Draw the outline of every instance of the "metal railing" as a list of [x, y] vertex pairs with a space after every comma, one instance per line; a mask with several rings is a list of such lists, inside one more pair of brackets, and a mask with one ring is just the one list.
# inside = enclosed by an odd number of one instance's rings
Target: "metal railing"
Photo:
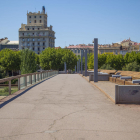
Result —
[[18, 90], [22, 89], [28, 86], [36, 83], [42, 80], [50, 77], [59, 73], [58, 72], [57, 70], [50, 70], [52, 71], [48, 70], [50, 71], [45, 71], [32, 73], [20, 75], [10, 77], [6, 78], [0, 79], [0, 83], [3, 83], [7, 81], [9, 82], [9, 95], [11, 95], [11, 80], [16, 79], [18, 79]]

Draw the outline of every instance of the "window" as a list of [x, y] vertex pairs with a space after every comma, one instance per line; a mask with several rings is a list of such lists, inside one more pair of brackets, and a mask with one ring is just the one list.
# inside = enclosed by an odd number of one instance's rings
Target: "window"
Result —
[[38, 54], [40, 54], [39, 51]]
[[25, 47], [21, 48], [24, 49], [24, 48]]
[[38, 40], [39, 41], [40, 41], [39, 37]]
[[39, 28], [38, 29], [39, 31]]
[[75, 48], [75, 53], [77, 53], [77, 50]]
[[29, 29], [30, 28], [26, 29], [29, 30]]
[[28, 41], [30, 41], [29, 37], [27, 40]]
[[40, 45], [40, 43], [37, 44]]
[[22, 41], [24, 41], [24, 38], [22, 38]]
[[45, 47], [42, 48], [45, 49]]
[[36, 18], [36, 16], [33, 17]]
[[26, 45], [29, 46], [29, 43]]
[[41, 19], [40, 22], [41, 24]]
[[34, 33], [31, 34], [34, 36]]
[[33, 29], [34, 31], [34, 28]]
[[28, 17], [31, 18], [31, 16]]
[[36, 23], [36, 20], [34, 20], [34, 23]]
[[34, 37], [33, 40], [34, 41], [35, 41]]
[[43, 38], [43, 42], [45, 39], [46, 38]]
[[38, 46], [38, 51], [40, 51], [40, 48]]
[[21, 34], [24, 36], [24, 33]]
[[43, 41], [43, 46], [45, 46], [45, 43]]
[[31, 21], [28, 22], [31, 23]]
[[33, 45], [34, 47], [34, 42]]
[[34, 46], [33, 49], [34, 51]]
[[116, 54], [118, 54], [118, 53], [116, 49]]
[[80, 53], [80, 50], [78, 50], [78, 53]]
[[41, 16], [40, 17], [41, 19]]

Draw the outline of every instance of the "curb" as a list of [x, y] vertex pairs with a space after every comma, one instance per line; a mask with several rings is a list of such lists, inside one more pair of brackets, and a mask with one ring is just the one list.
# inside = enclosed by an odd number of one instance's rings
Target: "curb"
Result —
[[84, 77], [80, 74], [78, 74], [82, 77], [83, 77], [83, 78], [94, 86], [107, 96], [111, 101], [115, 103], [115, 100], [110, 97], [109, 95], [96, 85], [91, 81], [89, 82], [87, 78], [85, 77]]

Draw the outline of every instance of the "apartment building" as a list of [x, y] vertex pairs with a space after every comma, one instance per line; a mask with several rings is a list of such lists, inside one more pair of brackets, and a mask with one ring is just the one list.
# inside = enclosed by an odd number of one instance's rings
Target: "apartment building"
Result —
[[54, 27], [50, 25], [48, 28], [47, 23], [47, 13], [45, 13], [45, 8], [43, 5], [42, 10], [42, 12], [38, 11], [38, 13], [34, 12], [35, 13], [29, 12], [29, 14], [27, 10], [27, 24], [21, 24], [21, 28], [19, 30], [19, 50], [25, 49], [28, 48], [34, 51], [35, 51], [35, 53], [39, 54], [46, 48], [51, 47], [55, 47], [55, 42], [56, 36], [55, 38], [55, 33], [52, 28]]
[[73, 54], [74, 52], [77, 57], [78, 55], [81, 56], [83, 50], [83, 54], [83, 56], [85, 51], [84, 50], [87, 50], [87, 53], [91, 54], [89, 53], [94, 53], [94, 45], [92, 44], [87, 44], [89, 45], [83, 44], [80, 44], [76, 45], [70, 45], [67, 47], [65, 48], [70, 50], [73, 51]]

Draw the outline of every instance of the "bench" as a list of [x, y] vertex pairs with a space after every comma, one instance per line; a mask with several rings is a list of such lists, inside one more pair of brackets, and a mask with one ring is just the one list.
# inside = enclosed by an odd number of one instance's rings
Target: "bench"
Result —
[[140, 79], [136, 80], [133, 80], [132, 83], [139, 83], [140, 85]]
[[120, 77], [121, 81], [122, 79], [126, 80], [131, 79], [132, 81], [132, 77], [130, 76], [123, 76], [125, 77]]
[[120, 75], [112, 75], [112, 77], [118, 78], [122, 76]]

